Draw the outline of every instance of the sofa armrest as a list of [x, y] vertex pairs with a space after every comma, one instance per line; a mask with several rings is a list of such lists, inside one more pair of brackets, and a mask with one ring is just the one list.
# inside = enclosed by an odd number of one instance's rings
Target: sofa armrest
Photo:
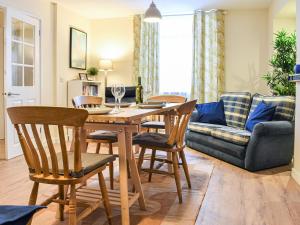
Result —
[[191, 122], [198, 122], [199, 120], [199, 116], [197, 110], [194, 110], [191, 116], [190, 121]]
[[246, 150], [245, 163], [245, 168], [251, 171], [255, 171], [289, 164], [293, 156], [294, 144], [294, 123], [287, 121], [271, 121], [269, 122], [264, 122], [260, 123], [255, 126], [251, 136]]
[[294, 132], [294, 125], [292, 122], [288, 121], [269, 121], [267, 122], [261, 122], [259, 123], [255, 126], [252, 134], [254, 137], [276, 135], [282, 135], [293, 134]]

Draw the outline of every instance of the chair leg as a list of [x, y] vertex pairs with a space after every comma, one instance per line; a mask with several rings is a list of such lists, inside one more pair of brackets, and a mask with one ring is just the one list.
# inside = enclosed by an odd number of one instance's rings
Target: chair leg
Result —
[[[28, 205], [34, 205], [36, 204], [38, 192], [39, 184], [38, 182], [34, 182], [30, 196], [30, 197]], [[32, 217], [27, 224], [27, 225], [31, 225], [32, 221]]]
[[86, 152], [87, 152], [89, 144], [89, 142], [86, 142]]
[[180, 205], [182, 202], [182, 192], [181, 188], [180, 175], [178, 167], [177, 153], [176, 152], [172, 152], [172, 157], [173, 167], [175, 179], [177, 190], [179, 201]]
[[96, 149], [96, 153], [99, 154], [101, 145], [101, 143], [97, 143]]
[[181, 160], [182, 160], [182, 164], [184, 171], [186, 179], [188, 184], [188, 188], [191, 189], [191, 182], [190, 178], [189, 171], [185, 155], [183, 150], [179, 152]]
[[112, 211], [109, 200], [108, 195], [104, 178], [102, 172], [98, 173], [99, 184], [102, 196], [102, 198], [105, 210], [107, 217], [107, 218], [109, 225], [113, 224], [112, 223]]
[[147, 150], [143, 147], [142, 147], [139, 155], [138, 164], [138, 168], [139, 174], [141, 171], [144, 158], [145, 150]]
[[[59, 204], [59, 217], [60, 221], [64, 221], [64, 206], [66, 205], [62, 204]], [[65, 199], [64, 197], [65, 193], [63, 192], [65, 192], [64, 187], [64, 185], [59, 185], [59, 198], [60, 200], [64, 200]]]
[[129, 161], [127, 159], [127, 167], [128, 179], [132, 178], [131, 177], [131, 173], [129, 165]]
[[76, 209], [76, 188], [74, 184], [72, 184], [70, 190], [69, 208], [69, 225], [75, 225], [77, 224]]
[[148, 182], [151, 182], [152, 177], [152, 173], [154, 165], [156, 153], [156, 150], [153, 149], [152, 152], [150, 164], [150, 169], [149, 173]]
[[36, 204], [38, 192], [39, 184], [38, 182], [34, 182], [30, 196], [29, 203], [29, 205], [34, 205]]
[[[110, 162], [109, 165], [110, 182], [110, 187], [113, 191], [114, 187], [114, 167], [113, 162]], [[113, 155], [113, 150], [112, 143], [109, 143], [109, 154]]]

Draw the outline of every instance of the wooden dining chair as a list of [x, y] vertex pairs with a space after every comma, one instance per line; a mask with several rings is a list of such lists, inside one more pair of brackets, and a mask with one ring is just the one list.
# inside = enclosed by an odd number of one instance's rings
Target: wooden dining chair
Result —
[[[151, 182], [152, 173], [167, 174], [176, 176], [175, 177], [179, 202], [182, 203], [182, 195], [180, 178], [179, 167], [180, 164], [183, 167], [187, 182], [189, 188], [191, 188], [191, 183], [186, 158], [184, 152], [185, 145], [184, 142], [184, 137], [186, 129], [188, 123], [194, 108], [197, 101], [196, 100], [183, 103], [176, 111], [174, 126], [171, 131], [170, 135], [166, 134], [156, 133], [143, 133], [134, 137], [133, 140], [133, 144], [141, 146], [141, 151], [139, 156], [138, 165], [139, 171], [141, 171], [142, 165], [144, 159], [145, 149], [151, 149], [152, 151], [150, 165], [150, 169], [143, 169], [143, 171], [149, 172], [149, 182]], [[168, 172], [156, 169], [153, 169], [155, 161], [171, 164], [173, 165], [173, 173]], [[170, 152], [172, 156], [172, 160], [164, 159], [160, 158], [156, 158], [156, 150]], [[178, 154], [181, 159], [181, 163], [178, 162]]]
[[[97, 174], [103, 203], [107, 216], [109, 224], [111, 224], [111, 210], [104, 178], [102, 172], [106, 167], [107, 164], [115, 160], [114, 155], [104, 155], [89, 153], [82, 153], [80, 147], [80, 132], [88, 116], [88, 111], [81, 109], [75, 109], [55, 107], [29, 106], [22, 106], [20, 107], [13, 107], [7, 109], [8, 114], [16, 130], [25, 159], [29, 169], [29, 178], [34, 182], [29, 201], [29, 205], [35, 205], [37, 200], [39, 184], [41, 183], [58, 186], [58, 192], [43, 202], [41, 205], [47, 205], [52, 202], [59, 203], [59, 210], [60, 220], [64, 220], [64, 206], [69, 205], [69, 225], [74, 225], [85, 216], [91, 213], [96, 206], [94, 205], [87, 208], [80, 214], [76, 216], [76, 207], [77, 203], [76, 198], [76, 185], [84, 183], [91, 177]], [[75, 132], [74, 143], [74, 151], [67, 151], [67, 146], [65, 138], [65, 127], [73, 127]], [[58, 132], [60, 145], [53, 144], [51, 132]], [[66, 195], [63, 187], [70, 187], [70, 194]], [[46, 140], [43, 139], [42, 132], [38, 132], [42, 127]], [[47, 143], [47, 147], [43, 145], [44, 141]]]
[[[113, 154], [113, 148], [112, 144], [117, 142], [118, 141], [117, 137], [117, 133], [109, 131], [99, 130], [95, 131], [88, 134], [86, 140], [87, 144], [87, 148], [89, 143], [95, 143], [97, 144], [96, 149], [96, 153], [100, 153], [101, 144], [108, 144], [109, 148], [109, 154]], [[103, 101], [101, 97], [95, 96], [75, 96], [72, 101], [75, 108], [87, 108], [100, 107]], [[112, 161], [109, 165], [110, 183], [110, 188], [113, 189], [114, 187], [114, 168], [113, 163]]]
[[[186, 97], [177, 95], [160, 95], [156, 96], [152, 96], [148, 98], [148, 101], [154, 101], [170, 103], [183, 103], [187, 101]], [[165, 125], [164, 121], [161, 120], [161, 115], [160, 117], [159, 115], [154, 117], [151, 121], [144, 122], [141, 126], [143, 128], [147, 129], [147, 133], [148, 132], [152, 129], [154, 129], [157, 133], [159, 129], [165, 129]], [[157, 118], [155, 119], [154, 119], [155, 117]], [[158, 121], [157, 119], [158, 117]]]

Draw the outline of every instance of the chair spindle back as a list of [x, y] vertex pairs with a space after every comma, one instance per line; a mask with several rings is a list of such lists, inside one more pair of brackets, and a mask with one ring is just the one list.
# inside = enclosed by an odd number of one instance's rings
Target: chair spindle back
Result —
[[[22, 106], [18, 107], [12, 107], [7, 109], [8, 114], [17, 132], [18, 136], [26, 162], [29, 168], [30, 172], [45, 177], [51, 175], [55, 178], [60, 178], [59, 162], [55, 148], [51, 137], [50, 126], [54, 126], [57, 127], [59, 136], [61, 152], [63, 172], [65, 178], [69, 178], [69, 161], [67, 152], [67, 148], [64, 131], [64, 126], [74, 127], [75, 131], [74, 163], [74, 171], [78, 172], [82, 169], [79, 133], [80, 129], [84, 124], [88, 116], [88, 111], [81, 109], [75, 109], [56, 107], [30, 106]], [[47, 148], [44, 148], [42, 138], [37, 126], [41, 126], [44, 130], [44, 134], [46, 138]]]
[[194, 101], [190, 101], [183, 104], [178, 108], [176, 112], [174, 126], [169, 137], [168, 143], [172, 145], [172, 144], [177, 143], [177, 147], [183, 147], [184, 143], [184, 136], [188, 123], [196, 104], [197, 100], [192, 100]]
[[103, 99], [101, 97], [95, 96], [77, 96], [72, 99], [73, 106], [76, 108], [89, 108], [100, 107], [102, 103]]

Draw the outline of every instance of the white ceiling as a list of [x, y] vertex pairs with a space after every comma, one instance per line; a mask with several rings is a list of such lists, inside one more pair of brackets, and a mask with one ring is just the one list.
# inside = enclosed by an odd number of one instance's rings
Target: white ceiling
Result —
[[[101, 18], [124, 17], [131, 16], [135, 14], [142, 13], [147, 9], [151, 2], [151, 0], [52, 0], [59, 3], [60, 3], [66, 7], [81, 14], [89, 18]], [[197, 9], [259, 9], [268, 8], [272, 0], [154, 0], [157, 6], [163, 14], [178, 14], [191, 12]]]

